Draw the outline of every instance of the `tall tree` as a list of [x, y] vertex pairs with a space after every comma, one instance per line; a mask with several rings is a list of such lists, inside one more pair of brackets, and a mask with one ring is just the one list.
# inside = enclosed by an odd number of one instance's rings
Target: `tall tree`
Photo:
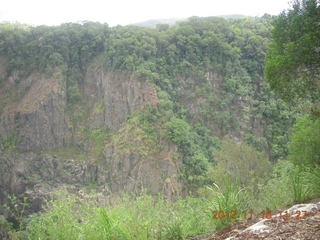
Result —
[[315, 103], [320, 100], [320, 4], [319, 0], [296, 0], [292, 2], [292, 9], [284, 11], [273, 21], [272, 40], [266, 57], [265, 76], [273, 90], [281, 96], [285, 100], [289, 102], [294, 102], [298, 99], [308, 99]]

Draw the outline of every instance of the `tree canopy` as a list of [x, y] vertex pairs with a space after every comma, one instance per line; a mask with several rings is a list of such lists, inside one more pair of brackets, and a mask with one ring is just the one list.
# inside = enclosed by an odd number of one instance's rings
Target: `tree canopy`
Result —
[[158, 26], [154, 28], [148, 28], [133, 26], [119, 26], [110, 28], [105, 24], [91, 22], [63, 24], [59, 26], [31, 26], [7, 24], [0, 24], [0, 55], [9, 58], [8, 66], [0, 78], [0, 83], [16, 72], [20, 73], [15, 82], [18, 86], [20, 81], [33, 72], [39, 72], [51, 75], [61, 71], [61, 79], [66, 89], [67, 108], [73, 119], [79, 119], [79, 113], [88, 111], [83, 107], [86, 98], [84, 88], [86, 73], [89, 66], [96, 64], [102, 64], [106, 71], [127, 72], [136, 76], [142, 81], [147, 81], [156, 88], [159, 100], [159, 109], [168, 139], [177, 144], [184, 164], [183, 177], [192, 183], [201, 182], [209, 164], [215, 162], [214, 150], [218, 144], [217, 139], [230, 135], [246, 142], [260, 151], [266, 151], [272, 161], [287, 155], [288, 130], [294, 121], [290, 110], [269, 89], [263, 78], [263, 65], [269, 39], [270, 22], [273, 18], [266, 15], [260, 18], [227, 19], [215, 17], [194, 17], [171, 26]]
[[298, 99], [308, 99], [315, 103], [320, 99], [320, 9], [319, 0], [294, 0], [290, 10], [282, 12], [273, 22], [272, 39], [266, 58], [265, 72], [265, 76], [273, 90], [279, 94], [282, 98], [289, 102], [294, 102]]

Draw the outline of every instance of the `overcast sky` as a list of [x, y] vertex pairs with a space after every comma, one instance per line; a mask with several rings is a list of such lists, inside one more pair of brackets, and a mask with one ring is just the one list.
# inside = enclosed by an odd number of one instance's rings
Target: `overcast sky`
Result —
[[75, 22], [87, 20], [90, 21], [98, 21], [103, 23], [107, 23], [112, 26], [120, 24], [122, 25], [139, 22], [152, 19], [173, 18], [184, 18], [192, 16], [212, 16], [234, 14], [239, 14], [251, 16], [260, 16], [265, 13], [274, 14], [278, 14], [283, 10], [289, 7], [289, 0], [159, 0], [155, 1], [151, 0], [1, 0], [0, 7], [0, 22], [7, 21], [14, 22], [18, 22], [36, 25], [55, 25], [67, 22]]

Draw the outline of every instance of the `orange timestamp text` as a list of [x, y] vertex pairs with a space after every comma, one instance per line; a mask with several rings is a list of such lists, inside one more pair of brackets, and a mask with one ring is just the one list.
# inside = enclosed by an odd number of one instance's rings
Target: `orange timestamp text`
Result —
[[257, 214], [255, 214], [253, 210], [240, 212], [232, 210], [228, 211], [218, 210], [214, 210], [216, 211], [212, 211], [213, 216], [210, 218], [215, 219], [241, 219], [262, 218], [266, 219], [277, 218], [281, 218], [285, 220], [292, 220], [294, 219], [299, 220], [304, 218], [308, 216], [308, 211], [302, 210], [298, 210], [290, 212], [286, 210], [286, 211], [279, 210], [279, 211], [272, 212], [271, 210], [263, 210]]

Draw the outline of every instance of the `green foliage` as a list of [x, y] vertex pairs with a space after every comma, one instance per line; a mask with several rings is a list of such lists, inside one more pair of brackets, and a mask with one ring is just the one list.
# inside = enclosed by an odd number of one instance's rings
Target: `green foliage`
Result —
[[301, 166], [295, 165], [290, 161], [285, 160], [281, 160], [274, 166], [272, 179], [271, 177], [266, 184], [262, 186], [258, 199], [258, 204], [255, 204], [262, 209], [278, 209], [284, 206], [294, 203], [300, 203], [306, 200], [316, 196], [318, 189], [319, 189], [313, 181], [317, 179], [317, 170], [314, 171], [307, 168]]
[[94, 154], [96, 158], [97, 157], [102, 153], [107, 142], [111, 138], [112, 134], [110, 130], [110, 129], [105, 128], [101, 127], [96, 128], [84, 127], [82, 130], [80, 135], [82, 139], [80, 143], [83, 148], [87, 153], [88, 154]]
[[10, 223], [12, 228], [16, 230], [23, 230], [25, 226], [23, 221], [26, 215], [27, 210], [29, 206], [29, 201], [28, 197], [19, 198], [15, 195], [9, 195], [6, 200], [8, 202], [3, 205], [3, 207], [8, 215], [8, 219]]
[[[78, 220], [79, 219], [84, 216], [85, 212], [84, 211], [88, 208], [74, 205], [74, 201], [67, 199], [63, 200], [65, 201], [56, 201], [51, 203], [51, 210], [47, 209], [48, 210], [41, 215], [41, 213], [31, 216], [28, 220], [28, 225], [26, 229], [27, 234], [29, 239], [65, 239], [67, 238], [71, 240], [73, 239], [77, 239], [78, 234], [82, 234], [79, 230], [79, 226], [81, 226]], [[80, 214], [80, 211], [83, 211], [83, 214]]]
[[224, 138], [220, 146], [220, 150], [215, 154], [215, 159], [218, 168], [223, 169], [227, 172], [234, 181], [238, 181], [243, 186], [247, 186], [251, 183], [257, 184], [265, 179], [271, 172], [271, 165], [268, 160], [265, 154], [257, 151], [257, 150], [243, 142], [237, 142], [233, 140], [228, 138]]
[[222, 177], [223, 186], [213, 184], [206, 188], [206, 197], [203, 193], [201, 198], [188, 197], [171, 202], [160, 197], [156, 198], [146, 195], [142, 195], [138, 197], [126, 197], [118, 199], [117, 203], [109, 206], [101, 206], [87, 199], [75, 198], [70, 196], [49, 202], [46, 211], [28, 217], [26, 230], [23, 231], [23, 235], [30, 239], [133, 239], [145, 240], [150, 239], [184, 239], [189, 236], [213, 231], [233, 222], [233, 219], [224, 218], [211, 220], [212, 211], [234, 211], [240, 214], [243, 210], [252, 209], [256, 212], [267, 209], [276, 210], [295, 201], [302, 201], [314, 195], [307, 191], [315, 186], [315, 178], [305, 177], [310, 173], [315, 177], [319, 177], [319, 167], [313, 170], [297, 167], [288, 161], [280, 161], [274, 166], [273, 176], [262, 188], [259, 194], [253, 195], [256, 201], [250, 206], [247, 202], [249, 192], [246, 187], [241, 187], [228, 176]]
[[305, 116], [298, 119], [296, 124], [293, 127], [293, 133], [290, 140], [289, 145], [289, 159], [296, 164], [304, 165], [309, 164], [320, 164], [320, 119], [313, 119], [309, 117]]
[[163, 235], [163, 239], [174, 240], [184, 240], [182, 230], [181, 223], [177, 222], [174, 222], [173, 225], [169, 225], [164, 231]]
[[[182, 157], [181, 176], [189, 190], [196, 190], [200, 185], [206, 198], [195, 198], [191, 197], [170, 202], [161, 198], [155, 199], [149, 196], [123, 199], [116, 205], [107, 207], [72, 198], [50, 202], [46, 211], [34, 215], [28, 219], [28, 225], [24, 234], [31, 239], [184, 239], [189, 236], [206, 232], [230, 223], [232, 219], [221, 219], [215, 222], [210, 220], [210, 210], [238, 211], [250, 209], [277, 209], [293, 202], [300, 202], [319, 194], [320, 134], [320, 119], [307, 117], [298, 119], [294, 127], [288, 150], [287, 146], [289, 130], [294, 121], [293, 111], [273, 94], [263, 80], [263, 63], [267, 49], [271, 17], [265, 16], [261, 18], [227, 19], [213, 17], [205, 18], [194, 17], [173, 26], [159, 25], [154, 29], [129, 26], [109, 28], [99, 23], [65, 24], [55, 27], [40, 26], [32, 27], [16, 24], [0, 24], [0, 53], [9, 59], [6, 75], [1, 77], [0, 84], [4, 84], [8, 76], [19, 70], [17, 81], [36, 71], [50, 75], [61, 72], [59, 79], [64, 81], [68, 105], [67, 109], [72, 121], [72, 129], [79, 146], [56, 150], [63, 156], [98, 159], [109, 139], [122, 151], [137, 152], [142, 158], [150, 154], [158, 153], [161, 149], [161, 140], [166, 137], [176, 144]], [[293, 9], [283, 13], [274, 20], [270, 48], [266, 58], [265, 74], [271, 86], [282, 98], [293, 102], [296, 97], [305, 97], [315, 104], [319, 98], [319, 33], [314, 26], [319, 20], [319, 6], [315, 0], [295, 1]], [[112, 135], [109, 129], [88, 127], [89, 106], [86, 102], [84, 87], [85, 74], [90, 63], [98, 56], [97, 60], [103, 62], [107, 70], [129, 72], [142, 81], [147, 81], [156, 88], [159, 101], [157, 105], [147, 105], [132, 113], [117, 135]], [[10, 134], [0, 140], [1, 150], [14, 149], [19, 138]], [[94, 112], [102, 113], [104, 106], [101, 102], [92, 107]], [[265, 152], [273, 163], [288, 156], [289, 161], [280, 161], [274, 165], [273, 172]], [[228, 135], [237, 136], [239, 142], [228, 139]], [[317, 107], [312, 111], [319, 114]], [[202, 187], [209, 183], [209, 188]]]
[[312, 197], [315, 196], [320, 196], [320, 183], [319, 185], [320, 179], [320, 166], [318, 165], [311, 167], [307, 173], [306, 174], [306, 183], [309, 187], [310, 194]]
[[12, 133], [7, 134], [9, 135], [3, 136], [0, 133], [0, 150], [9, 151], [16, 151], [17, 149], [17, 144], [19, 143], [20, 139], [22, 138]]
[[184, 239], [188, 236], [203, 233], [214, 228], [216, 223], [210, 219], [209, 212], [209, 202], [201, 199], [191, 198], [181, 199], [174, 203], [168, 201], [161, 198], [154, 199], [150, 196], [145, 195], [135, 198], [124, 198], [115, 205], [106, 207], [91, 204], [86, 200], [69, 197], [65, 199], [52, 201], [49, 204], [45, 212], [36, 214], [28, 218], [28, 225], [24, 233], [30, 239], [77, 239], [81, 238], [86, 239], [136, 239], [140, 240], [155, 239], [162, 240], [169, 239]]
[[268, 181], [261, 189], [261, 191], [258, 196], [258, 200], [255, 205], [255, 208], [262, 209], [278, 209], [289, 204], [293, 202], [293, 195], [292, 188], [289, 186], [290, 182], [289, 172], [293, 165], [292, 163], [287, 161], [281, 160], [273, 167], [272, 178], [268, 180]]
[[105, 44], [106, 49], [105, 53], [107, 66], [117, 69], [135, 71], [138, 67], [140, 65], [150, 58], [155, 56], [157, 50], [156, 43], [155, 35], [155, 31], [149, 30], [145, 28], [129, 26], [127, 27], [118, 27], [111, 29], [110, 34], [110, 38], [108, 38]]
[[285, 158], [288, 154], [287, 144], [289, 140], [289, 136], [291, 127], [295, 121], [296, 113], [293, 109], [286, 105], [281, 99], [277, 99], [274, 95], [264, 83], [261, 90], [261, 94], [258, 100], [253, 101], [254, 107], [254, 112], [257, 120], [261, 119], [264, 126], [264, 132], [265, 142], [260, 141], [260, 142], [253, 138], [247, 138], [247, 142], [256, 147], [257, 149], [267, 151], [269, 158], [274, 164], [278, 159]]
[[8, 237], [8, 232], [10, 231], [11, 227], [10, 223], [9, 223], [3, 215], [0, 215], [0, 238], [3, 239], [7, 239]]
[[315, 26], [319, 23], [320, 9], [318, 0], [298, 0], [292, 2], [293, 4], [291, 9], [287, 11], [283, 11], [273, 22], [272, 39], [266, 60], [265, 71], [265, 75], [271, 87], [284, 99], [290, 102], [294, 102], [298, 98], [315, 100], [319, 98], [319, 77], [320, 57], [318, 44], [320, 40], [320, 35], [318, 30]]
[[[319, 82], [319, 74], [320, 62], [318, 45], [320, 38], [319, 31], [314, 26], [318, 24], [320, 13], [319, 1], [315, 0], [298, 0], [292, 2], [292, 8], [281, 13], [273, 22], [272, 39], [266, 59], [265, 71], [265, 75], [272, 89], [284, 100], [306, 109], [311, 116], [304, 116], [299, 118], [293, 128], [293, 132], [288, 145], [288, 150], [289, 154], [287, 158], [291, 162], [279, 162], [276, 166], [275, 171], [279, 174], [269, 181], [264, 190], [272, 192], [273, 199], [269, 201], [276, 206], [287, 204], [293, 202], [301, 202], [319, 193], [318, 190], [318, 166], [320, 162], [320, 155], [319, 148], [320, 142], [319, 99], [320, 95]], [[283, 169], [280, 172], [280, 165]], [[282, 193], [286, 190], [286, 194]]]
[[[260, 150], [266, 150], [273, 161], [287, 154], [286, 147], [287, 138], [285, 132], [291, 125], [290, 119], [275, 114], [271, 116], [264, 111], [265, 107], [273, 113], [280, 109], [284, 104], [268, 104], [277, 100], [262, 82], [262, 67], [269, 37], [270, 17], [266, 16], [260, 18], [226, 19], [213, 17], [203, 18], [194, 17], [170, 27], [161, 25], [154, 29], [131, 26], [109, 28], [107, 25], [89, 22], [78, 24], [69, 23], [54, 27], [41, 26], [37, 27], [9, 24], [0, 24], [0, 52], [10, 59], [7, 70], [7, 78], [14, 70], [18, 70], [22, 78], [34, 71], [44, 72], [51, 75], [59, 70], [62, 74], [61, 79], [65, 82], [69, 114], [71, 115], [73, 131], [86, 120], [86, 102], [83, 89], [84, 76], [89, 65], [96, 56], [108, 70], [130, 72], [141, 80], [150, 82], [157, 88], [160, 111], [169, 119], [173, 117], [185, 120], [191, 127], [190, 131], [199, 135], [192, 145], [201, 145], [200, 150], [196, 147], [197, 152], [191, 161], [197, 161], [203, 158], [201, 154], [210, 161], [214, 161], [213, 150], [216, 141], [213, 136], [222, 137], [236, 131], [242, 137], [248, 135], [247, 142]], [[262, 128], [268, 130], [259, 139], [254, 131], [249, 131], [260, 123]], [[153, 129], [145, 123], [145, 129]], [[203, 134], [197, 133], [200, 128]]]
[[14, 70], [19, 70], [19, 77], [18, 82], [24, 77], [28, 76], [31, 72], [36, 71], [53, 74], [58, 66], [62, 70], [66, 80], [67, 92], [68, 101], [72, 103], [77, 102], [81, 96], [77, 85], [83, 81], [83, 76], [90, 61], [96, 56], [104, 51], [104, 43], [109, 31], [108, 25], [90, 22], [85, 22], [81, 24], [70, 23], [55, 27], [43, 26], [33, 27], [16, 24], [8, 24], [6, 23], [0, 24], [0, 53], [8, 57], [10, 60], [6, 69], [6, 75], [10, 76]]
[[113, 145], [117, 148], [118, 152], [131, 154], [134, 153], [140, 156], [140, 161], [150, 160], [150, 161], [158, 159], [159, 153], [163, 150], [162, 139], [165, 139], [164, 133], [163, 124], [166, 120], [166, 116], [161, 114], [155, 105], [147, 104], [130, 115], [126, 123], [122, 124], [121, 128], [118, 132], [118, 134], [114, 134], [111, 139]]
[[166, 127], [168, 136], [171, 140], [179, 145], [189, 148], [191, 144], [190, 140], [192, 132], [191, 134], [191, 131], [192, 127], [185, 121], [181, 119], [176, 118], [172, 118], [171, 121], [166, 124]]
[[[244, 142], [237, 142], [229, 138], [224, 138], [219, 146], [219, 150], [214, 155], [216, 164], [212, 167], [210, 167], [206, 175], [207, 184], [213, 184], [218, 185], [221, 191], [226, 191], [227, 196], [231, 191], [234, 194], [242, 188], [241, 194], [237, 195], [238, 207], [244, 210], [249, 209], [256, 209], [258, 200], [257, 196], [261, 193], [261, 189], [270, 177], [272, 173], [271, 165], [267, 158], [266, 154], [258, 151], [254, 148]], [[205, 194], [202, 187], [199, 191]], [[231, 221], [226, 219], [224, 221]], [[239, 189], [236, 192], [235, 189]]]
[[159, 150], [160, 150], [161, 147], [159, 142], [160, 140], [160, 131], [158, 124], [163, 120], [159, 111], [153, 106], [148, 104], [144, 106], [144, 108], [139, 111], [137, 111], [131, 115], [129, 119], [129, 124], [131, 120], [133, 122], [132, 127], [136, 126], [137, 127], [141, 129], [140, 133], [144, 139], [144, 144], [148, 145], [149, 148], [153, 148]]
[[[25, 67], [27, 63], [24, 62], [24, 58], [29, 57], [30, 63], [32, 67], [45, 67], [49, 64], [55, 63], [59, 63], [63, 60], [73, 63], [79, 55], [77, 57], [75, 50], [81, 50], [82, 62], [87, 62], [90, 55], [95, 54], [99, 50], [103, 49], [103, 45], [102, 38], [107, 29], [105, 25], [87, 22], [82, 24], [64, 24], [58, 27], [54, 27], [40, 26], [35, 28], [21, 25], [1, 24], [1, 31], [2, 29], [0, 50], [12, 59], [10, 65], [15, 68], [20, 59], [20, 66]], [[44, 58], [48, 56], [48, 60]], [[44, 63], [40, 61], [45, 60]], [[80, 43], [79, 40], [83, 40]], [[28, 44], [25, 46], [22, 44]]]
[[80, 88], [76, 85], [71, 85], [73, 86], [69, 86], [67, 90], [68, 94], [68, 101], [71, 103], [76, 103], [81, 99], [81, 95], [79, 89]]
[[[213, 193], [211, 203], [212, 205], [211, 210], [214, 211], [218, 211], [229, 212], [233, 211], [237, 213], [241, 213], [242, 209], [240, 198], [241, 200], [240, 195], [243, 189], [240, 189], [240, 187], [229, 179], [229, 181], [225, 183], [223, 188], [220, 188], [217, 184], [213, 184], [213, 187], [208, 187], [208, 189]], [[226, 217], [224, 218], [215, 219], [218, 221], [217, 224], [219, 227], [224, 226], [224, 225], [233, 223], [236, 220]], [[227, 178], [224, 179], [227, 180]]]
[[294, 202], [302, 202], [306, 200], [310, 195], [308, 191], [309, 191], [308, 187], [305, 183], [305, 173], [302, 168], [303, 167], [297, 166], [295, 166], [290, 170], [289, 175], [291, 182], [290, 186], [291, 184], [293, 194], [293, 198]]
[[183, 156], [184, 169], [183, 170], [184, 179], [188, 181], [189, 183], [198, 184], [204, 180], [203, 177], [208, 167], [208, 160], [203, 149], [200, 144], [200, 140], [198, 134], [192, 130], [192, 128], [186, 121], [177, 118], [173, 118], [165, 124], [167, 135], [170, 140], [177, 144]]
[[[97, 234], [96, 233], [96, 237], [99, 239], [116, 240], [114, 239], [125, 240], [130, 238], [126, 232], [128, 230], [120, 225], [117, 220], [113, 219], [112, 218], [104, 208], [100, 209], [96, 209], [96, 214], [93, 218], [93, 222], [94, 228]], [[92, 234], [91, 238], [94, 237]]]

